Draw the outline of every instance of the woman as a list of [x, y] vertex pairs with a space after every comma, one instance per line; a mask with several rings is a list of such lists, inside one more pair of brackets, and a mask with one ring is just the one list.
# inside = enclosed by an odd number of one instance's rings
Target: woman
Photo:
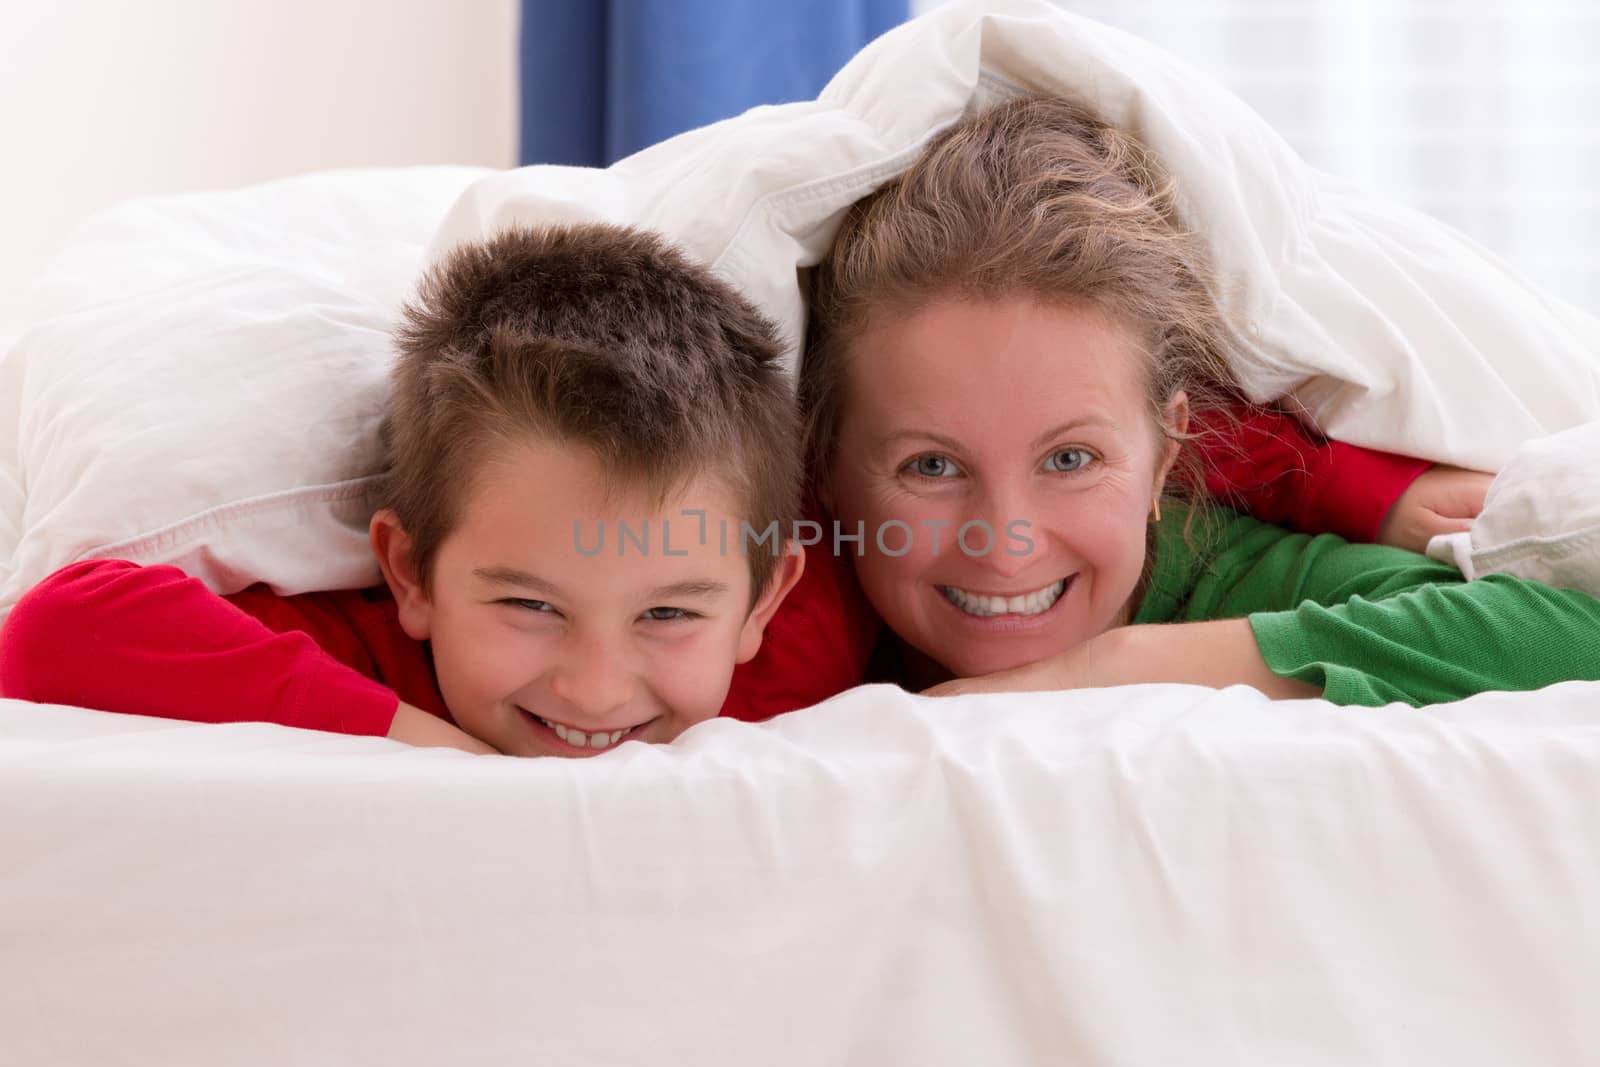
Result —
[[1600, 677], [1600, 601], [1501, 576], [1464, 584], [1454, 570], [1408, 551], [1293, 533], [1186, 499], [1203, 474], [1184, 467], [1192, 428], [1208, 420], [1227, 390], [1226, 331], [1196, 242], [1179, 227], [1170, 192], [1136, 142], [1063, 101], [1028, 96], [998, 106], [945, 131], [902, 179], [854, 207], [818, 276], [802, 388], [820, 497], [844, 528], [869, 530], [856, 566], [864, 591], [899, 640], [898, 680], [919, 688], [958, 678], [936, 692], [1054, 688], [1148, 682], [1251, 685], [1277, 698], [1324, 696], [1339, 703], [1441, 702], [1486, 689], [1531, 689], [1565, 679]]

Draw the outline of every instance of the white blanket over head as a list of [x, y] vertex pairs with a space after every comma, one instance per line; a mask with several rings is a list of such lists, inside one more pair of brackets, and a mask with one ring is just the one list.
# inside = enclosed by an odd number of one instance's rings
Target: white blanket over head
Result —
[[795, 269], [815, 264], [826, 251], [843, 209], [903, 169], [932, 134], [997, 94], [1027, 88], [1072, 97], [1145, 140], [1175, 177], [1186, 221], [1207, 237], [1242, 339], [1234, 371], [1258, 401], [1294, 394], [1321, 428], [1341, 440], [1494, 471], [1525, 441], [1600, 416], [1600, 321], [1540, 292], [1457, 232], [1312, 169], [1248, 106], [1201, 73], [1135, 37], [1059, 11], [1043, 0], [951, 4], [868, 47], [834, 79], [815, 104], [763, 109], [655, 146], [613, 166], [602, 176], [535, 167], [486, 177], [457, 205], [433, 247], [484, 236], [510, 224], [581, 218], [638, 223], [670, 233], [748, 292], [782, 323], [791, 343], [802, 334], [803, 310]]

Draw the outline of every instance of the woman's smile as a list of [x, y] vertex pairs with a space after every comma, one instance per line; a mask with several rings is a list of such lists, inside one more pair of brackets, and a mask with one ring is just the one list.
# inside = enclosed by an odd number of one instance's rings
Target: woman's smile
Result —
[[1031, 591], [1022, 593], [983, 593], [952, 586], [938, 586], [939, 592], [963, 613], [976, 618], [1037, 617], [1049, 611], [1063, 595], [1071, 580], [1070, 576]]

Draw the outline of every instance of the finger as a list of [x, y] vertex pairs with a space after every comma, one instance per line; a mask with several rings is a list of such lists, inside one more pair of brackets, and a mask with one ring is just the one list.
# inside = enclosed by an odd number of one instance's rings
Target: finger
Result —
[[1435, 513], [1429, 521], [1422, 524], [1424, 532], [1428, 538], [1452, 533], [1469, 532], [1474, 524], [1473, 518], [1469, 517], [1465, 518], [1443, 515]]

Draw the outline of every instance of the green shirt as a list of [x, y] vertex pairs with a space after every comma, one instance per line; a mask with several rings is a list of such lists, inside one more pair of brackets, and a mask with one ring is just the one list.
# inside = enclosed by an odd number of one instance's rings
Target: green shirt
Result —
[[1247, 616], [1267, 666], [1275, 673], [1321, 687], [1333, 703], [1376, 706], [1396, 701], [1416, 705], [1447, 702], [1488, 690], [1530, 690], [1567, 680], [1600, 680], [1600, 600], [1580, 592], [1553, 589], [1533, 581], [1495, 574], [1467, 583], [1455, 568], [1395, 547], [1348, 543], [1334, 535], [1302, 535], [1218, 508], [1196, 520], [1186, 540], [1186, 512], [1176, 507], [1158, 529], [1155, 566], [1134, 623], [1198, 621]]

